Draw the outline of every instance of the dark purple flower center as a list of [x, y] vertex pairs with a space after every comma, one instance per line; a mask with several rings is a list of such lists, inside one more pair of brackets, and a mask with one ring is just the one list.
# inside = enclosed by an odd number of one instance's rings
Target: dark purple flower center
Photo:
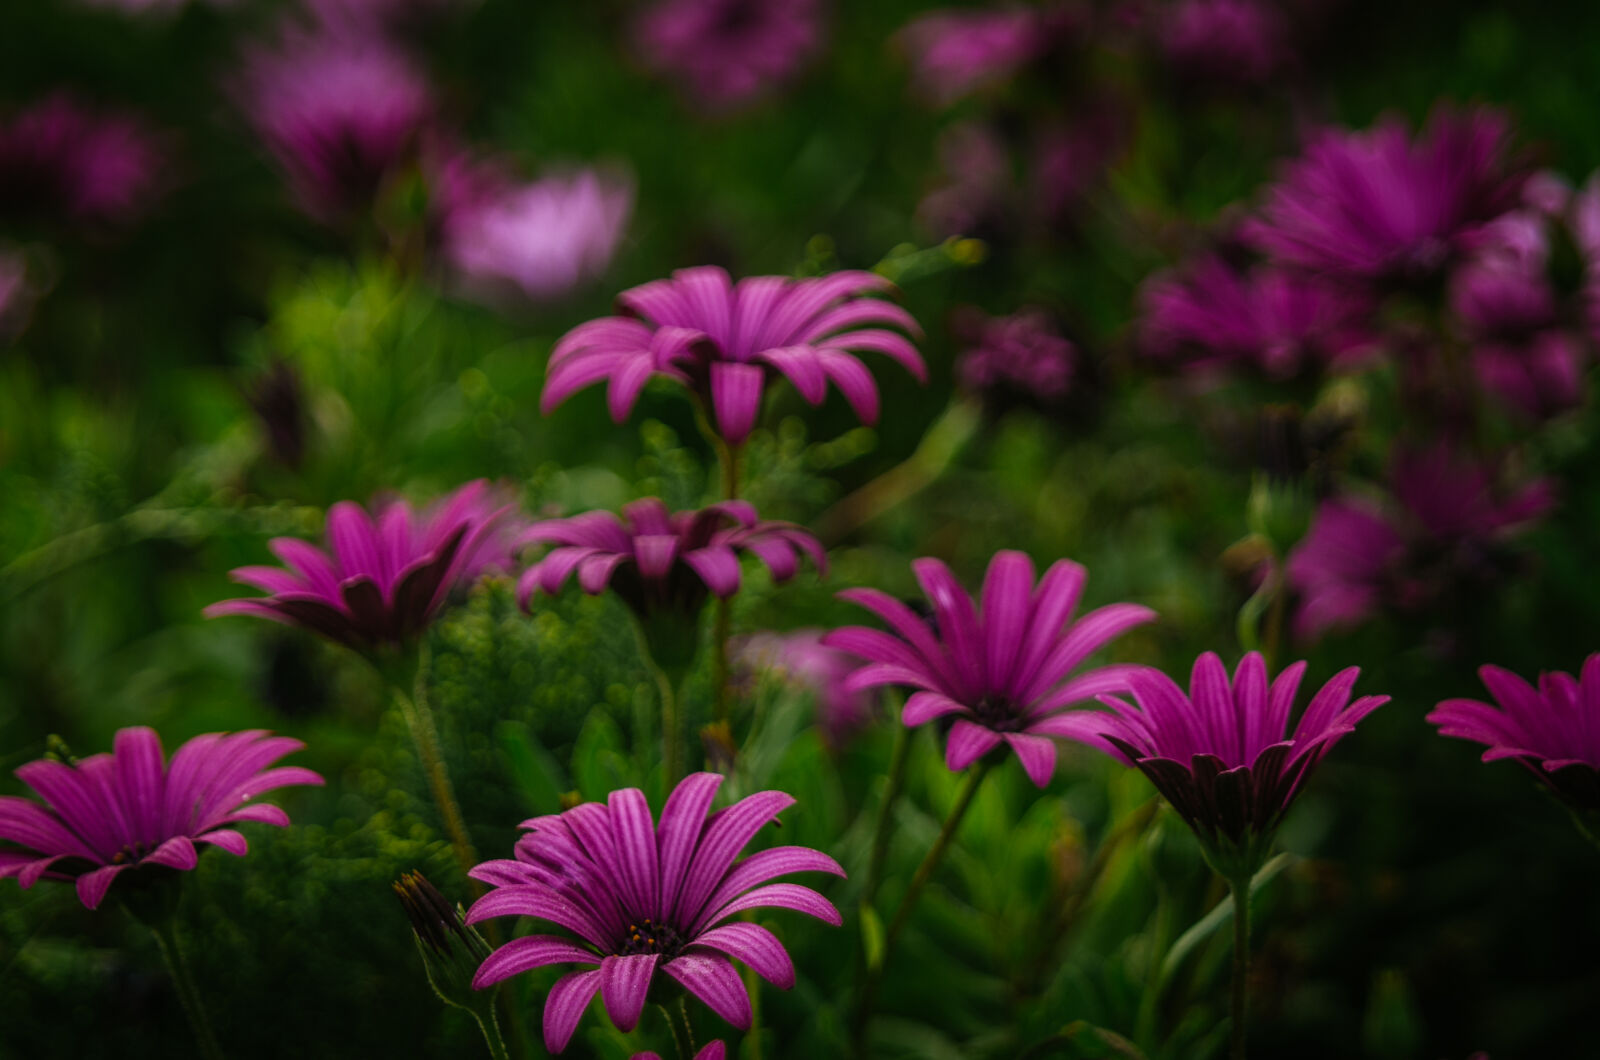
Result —
[[635, 923], [630, 924], [617, 956], [659, 954], [669, 959], [675, 958], [686, 943], [678, 931], [669, 925], [645, 918]]
[[1024, 727], [1026, 719], [1024, 711], [1009, 697], [997, 694], [983, 696], [973, 707], [974, 716], [981, 724], [995, 732], [1018, 732]]
[[125, 845], [112, 856], [111, 863], [117, 865], [137, 863], [145, 856], [153, 851], [155, 844], [147, 844], [142, 841], [137, 841], [133, 843]]

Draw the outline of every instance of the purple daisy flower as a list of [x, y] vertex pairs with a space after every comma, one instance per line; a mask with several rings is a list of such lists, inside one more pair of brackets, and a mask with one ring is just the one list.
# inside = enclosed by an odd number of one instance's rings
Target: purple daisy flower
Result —
[[112, 754], [96, 754], [70, 765], [44, 758], [19, 767], [15, 774], [44, 798], [45, 806], [17, 796], [0, 796], [0, 838], [22, 849], [0, 849], [0, 878], [15, 876], [25, 889], [42, 877], [75, 879], [78, 896], [87, 909], [97, 908], [118, 874], [152, 866], [188, 871], [197, 865], [197, 841], [241, 856], [249, 852], [246, 837], [227, 825], [251, 821], [286, 826], [289, 818], [277, 805], [249, 802], [267, 791], [290, 785], [323, 785], [323, 777], [305, 768], [288, 766], [267, 769], [282, 756], [304, 748], [300, 741], [259, 731], [205, 734], [184, 743], [167, 763], [158, 734], [145, 726], [119, 729]]
[[1376, 353], [1377, 339], [1370, 329], [1370, 299], [1299, 274], [1264, 266], [1243, 274], [1218, 257], [1208, 254], [1180, 273], [1158, 273], [1142, 287], [1141, 347], [1154, 358], [1199, 369], [1249, 366], [1274, 379], [1287, 379], [1309, 368], [1336, 369], [1358, 363]]
[[729, 444], [741, 444], [753, 428], [767, 382], [781, 373], [810, 404], [821, 404], [831, 379], [864, 422], [875, 423], [880, 405], [873, 377], [850, 350], [882, 352], [925, 381], [925, 365], [911, 342], [902, 334], [877, 325], [891, 325], [920, 336], [915, 320], [897, 304], [864, 295], [894, 290], [891, 282], [871, 272], [845, 271], [818, 278], [748, 277], [734, 284], [723, 268], [701, 265], [623, 292], [616, 301], [623, 315], [581, 323], [560, 339], [551, 353], [540, 409], [547, 415], [573, 392], [606, 378], [612, 419], [620, 423], [630, 412], [647, 380], [659, 374], [687, 385], [714, 416], [717, 429]]
[[1537, 689], [1515, 674], [1490, 664], [1480, 668], [1479, 675], [1497, 705], [1464, 698], [1444, 700], [1426, 717], [1442, 734], [1485, 744], [1484, 763], [1507, 758], [1516, 759], [1571, 806], [1581, 811], [1600, 811], [1600, 653], [1587, 657], [1578, 679], [1564, 672], [1540, 673]]
[[507, 566], [510, 548], [498, 533], [512, 506], [494, 507], [494, 494], [486, 481], [478, 480], [462, 487], [419, 516], [404, 499], [379, 506], [376, 519], [355, 502], [341, 501], [328, 510], [327, 535], [332, 554], [296, 538], [274, 538], [268, 546], [289, 569], [255, 565], [232, 570], [232, 580], [264, 590], [270, 596], [224, 600], [204, 608], [205, 616], [250, 615], [307, 628], [357, 650], [367, 651], [411, 640], [425, 629], [453, 587], [491, 566]]
[[637, 51], [649, 67], [681, 81], [702, 104], [714, 109], [726, 109], [750, 102], [792, 79], [819, 48], [822, 40], [822, 6], [820, 0], [664, 0], [639, 16], [633, 28]]
[[738, 959], [783, 990], [794, 986], [795, 970], [785, 948], [768, 929], [730, 917], [754, 908], [792, 908], [838, 927], [843, 921], [834, 906], [811, 888], [768, 880], [795, 872], [845, 873], [830, 856], [804, 847], [780, 846], [734, 861], [756, 833], [796, 800], [781, 791], [763, 791], [707, 816], [723, 777], [699, 772], [684, 779], [669, 796], [656, 825], [641, 790], [613, 791], [605, 804], [587, 802], [565, 812], [522, 822], [531, 831], [517, 842], [514, 860], [487, 861], [470, 874], [496, 888], [472, 905], [467, 924], [498, 916], [527, 916], [550, 922], [578, 936], [532, 935], [513, 939], [485, 960], [473, 982], [480, 989], [527, 970], [560, 963], [586, 966], [555, 982], [544, 1008], [544, 1042], [551, 1053], [563, 1051], [588, 1005], [598, 992], [613, 1023], [626, 1033], [635, 1027], [658, 972], [672, 980], [734, 1026], [747, 1030], [751, 1021], [750, 998], [729, 957]]
[[1188, 694], [1158, 669], [1141, 668], [1126, 679], [1132, 703], [1108, 694], [1098, 697], [1111, 711], [1081, 711], [1063, 716], [1059, 732], [1140, 769], [1200, 838], [1219, 873], [1231, 879], [1260, 866], [1275, 830], [1314, 767], [1359, 721], [1390, 698], [1383, 695], [1350, 698], [1360, 670], [1354, 666], [1340, 672], [1314, 695], [1291, 732], [1288, 723], [1306, 664], [1297, 661], [1271, 681], [1261, 654], [1252, 652], [1242, 658], [1230, 683], [1226, 668], [1216, 653], [1206, 652], [1194, 662]]
[[[722, 1040], [713, 1040], [706, 1043], [694, 1056], [694, 1060], [725, 1060], [726, 1054], [726, 1048]], [[661, 1055], [653, 1051], [647, 1051], [634, 1054], [629, 1060], [662, 1060]]]
[[1026, 309], [1010, 316], [990, 317], [981, 313], [957, 320], [955, 328], [969, 344], [958, 357], [954, 371], [962, 386], [975, 394], [1006, 392], [1046, 406], [1064, 400], [1074, 376], [1078, 351], [1072, 342], [1061, 335], [1048, 314], [1039, 309]]
[[575, 571], [582, 591], [596, 596], [609, 586], [641, 619], [659, 615], [696, 615], [709, 594], [723, 599], [736, 593], [741, 581], [738, 552], [751, 552], [766, 564], [776, 582], [786, 581], [797, 573], [799, 553], [808, 554], [819, 571], [826, 571], [826, 556], [818, 540], [802, 528], [790, 523], [760, 520], [754, 507], [743, 501], [722, 502], [697, 511], [670, 512], [658, 498], [645, 498], [626, 505], [621, 518], [604, 510], [535, 523], [520, 535], [519, 545], [547, 543], [557, 546], [524, 572], [519, 583], [519, 600], [525, 609], [536, 588], [555, 596]]
[[166, 139], [139, 117], [124, 112], [93, 109], [69, 93], [56, 93], [16, 112], [8, 122], [0, 122], [0, 209], [30, 221], [46, 215], [73, 224], [118, 225], [131, 222], [146, 210], [165, 188]]
[[1037, 8], [1007, 8], [991, 10], [940, 10], [920, 16], [899, 30], [896, 38], [909, 57], [913, 70], [913, 85], [918, 94], [939, 106], [948, 106], [973, 92], [1005, 81], [1050, 49], [1063, 26], [1061, 18]]
[[912, 568], [934, 610], [936, 632], [904, 603], [868, 587], [846, 590], [838, 596], [870, 609], [890, 625], [895, 635], [862, 626], [833, 630], [822, 643], [859, 655], [870, 663], [845, 682], [850, 689], [896, 684], [915, 688], [902, 711], [902, 722], [914, 727], [945, 716], [953, 717], [945, 754], [947, 768], [959, 772], [1004, 743], [1016, 754], [1033, 783], [1043, 788], [1055, 772], [1056, 748], [1050, 737], [1060, 735], [1065, 709], [1104, 692], [1125, 690], [1134, 667], [1113, 664], [1069, 676], [1088, 656], [1130, 628], [1155, 619], [1154, 611], [1136, 604], [1111, 604], [1072, 621], [1087, 576], [1083, 566], [1063, 559], [1053, 564], [1034, 589], [1034, 563], [1022, 552], [1001, 551], [990, 562], [982, 590], [981, 614], [943, 562], [928, 557], [913, 561]]
[[1246, 235], [1265, 253], [1280, 263], [1357, 279], [1407, 282], [1433, 275], [1453, 258], [1462, 237], [1514, 204], [1524, 175], [1512, 171], [1508, 158], [1509, 121], [1501, 112], [1481, 107], [1462, 112], [1442, 106], [1435, 110], [1425, 131], [1414, 141], [1403, 121], [1389, 117], [1365, 132], [1326, 128], [1313, 136], [1300, 158], [1286, 166], [1280, 182], [1269, 190], [1259, 216], [1247, 226]]
[[276, 47], [258, 47], [247, 53], [236, 93], [247, 118], [287, 176], [296, 199], [307, 213], [322, 221], [338, 221], [369, 206], [391, 174], [415, 159], [422, 136], [435, 116], [435, 100], [426, 77], [407, 55], [373, 35], [288, 33]]
[[822, 644], [824, 631], [816, 629], [801, 629], [785, 633], [768, 632], [751, 635], [743, 639], [736, 653], [741, 662], [749, 666], [778, 672], [795, 684], [812, 692], [816, 698], [817, 719], [825, 746], [836, 751], [872, 721], [874, 696], [864, 690], [847, 687], [846, 681], [864, 665], [855, 655]]
[[1251, 0], [1182, 0], [1168, 10], [1160, 32], [1161, 46], [1168, 62], [1183, 76], [1199, 81], [1247, 86], [1263, 84], [1289, 64], [1288, 28], [1280, 10], [1275, 5]]
[[605, 270], [616, 250], [632, 208], [634, 193], [630, 179], [593, 168], [549, 175], [530, 183], [516, 183], [493, 167], [458, 159], [447, 165], [440, 177], [438, 233], [444, 260], [467, 292], [491, 302], [509, 295], [538, 301], [562, 295]]

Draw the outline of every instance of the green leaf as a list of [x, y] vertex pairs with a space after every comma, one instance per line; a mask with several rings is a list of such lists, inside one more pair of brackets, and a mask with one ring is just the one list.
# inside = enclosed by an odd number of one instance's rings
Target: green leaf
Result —
[[864, 904], [860, 909], [860, 928], [864, 953], [868, 968], [875, 972], [882, 963], [884, 947], [884, 928], [882, 922], [875, 909]]
[[532, 813], [560, 813], [560, 794], [568, 789], [564, 771], [523, 722], [503, 721], [496, 726], [496, 736], [507, 763], [509, 773]]

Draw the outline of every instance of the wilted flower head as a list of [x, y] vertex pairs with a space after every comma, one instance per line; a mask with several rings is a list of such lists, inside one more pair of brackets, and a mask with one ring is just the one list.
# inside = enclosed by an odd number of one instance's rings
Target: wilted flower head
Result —
[[946, 765], [959, 772], [1004, 743], [1016, 754], [1032, 781], [1042, 789], [1055, 773], [1056, 749], [1050, 737], [1061, 734], [1062, 710], [1106, 691], [1124, 691], [1131, 667], [1115, 665], [1093, 669], [1068, 677], [1088, 656], [1125, 631], [1157, 617], [1150, 609], [1134, 604], [1111, 604], [1072, 621], [1087, 574], [1082, 566], [1063, 559], [1053, 564], [1035, 589], [1033, 562], [1023, 553], [1003, 550], [992, 559], [983, 586], [981, 614], [943, 562], [929, 558], [914, 560], [912, 567], [935, 613], [936, 632], [906, 605], [880, 591], [864, 588], [846, 590], [838, 596], [868, 608], [890, 625], [895, 635], [866, 627], [846, 627], [827, 634], [822, 643], [862, 656], [870, 663], [846, 681], [845, 687], [858, 689], [894, 683], [915, 688], [902, 711], [902, 722], [914, 727], [945, 716], [953, 717], [946, 748]]
[[1488, 748], [1481, 757], [1485, 763], [1510, 757], [1518, 761], [1576, 810], [1600, 811], [1600, 653], [1587, 658], [1577, 680], [1565, 672], [1540, 673], [1537, 688], [1507, 670], [1487, 664], [1478, 673], [1497, 705], [1464, 698], [1443, 701], [1426, 717], [1445, 735], [1482, 743]]
[[741, 581], [738, 552], [754, 553], [767, 565], [776, 581], [785, 581], [797, 573], [799, 553], [808, 554], [819, 570], [826, 570], [826, 556], [816, 538], [795, 524], [760, 520], [754, 507], [743, 501], [725, 501], [697, 511], [670, 512], [658, 498], [645, 498], [625, 506], [621, 518], [604, 510], [535, 523], [522, 534], [519, 544], [549, 543], [557, 546], [525, 571], [519, 583], [519, 599], [526, 608], [535, 588], [554, 596], [575, 571], [582, 591], [595, 596], [609, 586], [641, 618], [665, 614], [682, 617], [696, 615], [709, 594], [724, 598], [735, 594]]
[[1434, 275], [1452, 259], [1463, 236], [1514, 204], [1523, 175], [1514, 171], [1508, 158], [1509, 122], [1502, 113], [1481, 107], [1462, 112], [1442, 106], [1435, 110], [1426, 129], [1413, 141], [1405, 122], [1391, 116], [1363, 133], [1329, 128], [1314, 134], [1300, 158], [1285, 167], [1280, 182], [1270, 188], [1258, 216], [1247, 228], [1247, 236], [1264, 252], [1280, 263], [1362, 280], [1412, 282]]
[[867, 691], [848, 687], [846, 681], [864, 666], [855, 655], [822, 644], [823, 630], [801, 629], [785, 633], [760, 633], [743, 638], [736, 657], [747, 666], [779, 672], [793, 684], [811, 691], [815, 695], [818, 723], [826, 746], [835, 749], [842, 747], [858, 731], [872, 721], [873, 695]]
[[1244, 273], [1210, 254], [1180, 273], [1158, 273], [1142, 289], [1141, 345], [1150, 356], [1167, 362], [1201, 368], [1252, 368], [1275, 380], [1291, 377], [1309, 368], [1325, 370], [1355, 364], [1374, 353], [1377, 339], [1369, 327], [1370, 301], [1365, 297], [1300, 274], [1263, 265]]
[[490, 167], [458, 158], [442, 169], [436, 193], [442, 257], [467, 291], [490, 300], [509, 293], [524, 299], [541, 300], [556, 297], [599, 275], [612, 260], [633, 205], [633, 185], [625, 176], [596, 169], [582, 169], [521, 184]]
[[421, 137], [434, 117], [435, 103], [428, 79], [404, 52], [371, 35], [290, 32], [274, 47], [258, 46], [247, 53], [236, 93], [244, 112], [269, 151], [284, 170], [301, 208], [323, 221], [340, 221], [370, 206], [388, 177], [415, 159]]
[[633, 28], [637, 51], [648, 67], [679, 80], [702, 104], [719, 109], [744, 104], [791, 80], [818, 49], [822, 40], [822, 13], [820, 0], [663, 0], [639, 15]]
[[1390, 506], [1380, 506], [1353, 498], [1327, 500], [1320, 506], [1304, 539], [1288, 558], [1287, 575], [1301, 599], [1294, 623], [1298, 635], [1312, 639], [1331, 628], [1355, 624], [1384, 607], [1410, 611], [1425, 605], [1454, 585], [1493, 576], [1495, 559], [1506, 538], [1545, 513], [1555, 503], [1551, 484], [1541, 479], [1513, 489], [1502, 489], [1491, 467], [1456, 453], [1447, 443], [1426, 450], [1397, 452], [1393, 463]]
[[0, 212], [30, 221], [46, 216], [72, 224], [113, 225], [128, 223], [144, 212], [164, 188], [163, 171], [169, 163], [164, 137], [139, 117], [120, 111], [92, 108], [69, 93], [56, 93], [17, 111], [0, 123]]
[[937, 105], [946, 106], [981, 88], [1007, 80], [1026, 65], [1045, 53], [1054, 43], [1062, 18], [1039, 8], [1014, 7], [988, 10], [938, 10], [918, 17], [899, 31], [897, 37], [912, 63], [914, 87], [919, 94]]
[[1314, 767], [1362, 718], [1389, 700], [1387, 696], [1364, 696], [1350, 702], [1359, 668], [1344, 669], [1315, 694], [1291, 732], [1288, 721], [1306, 664], [1297, 661], [1271, 681], [1261, 655], [1252, 651], [1241, 660], [1231, 680], [1219, 656], [1207, 651], [1195, 660], [1188, 694], [1158, 669], [1141, 668], [1126, 679], [1133, 703], [1109, 694], [1099, 696], [1109, 711], [1082, 711], [1064, 715], [1061, 733], [1139, 768], [1198, 835], [1215, 869], [1230, 878], [1256, 870], [1264, 859], [1275, 829]]
[[879, 395], [871, 375], [851, 351], [882, 352], [923, 380], [926, 368], [908, 338], [878, 325], [892, 325], [920, 335], [916, 322], [898, 305], [866, 294], [893, 290], [893, 284], [872, 272], [844, 271], [818, 278], [748, 277], [735, 284], [721, 267], [703, 266], [676, 271], [671, 279], [654, 281], [622, 292], [616, 300], [623, 315], [590, 321], [569, 331], [552, 349], [540, 408], [547, 414], [574, 392], [601, 380], [609, 380], [609, 408], [618, 423], [629, 414], [644, 384], [658, 374], [687, 385], [711, 412], [720, 435], [731, 444], [741, 444], [753, 428], [766, 383], [779, 374], [787, 378], [806, 401], [819, 405], [831, 380], [865, 423], [876, 422]]
[[1181, 75], [1200, 81], [1252, 85], [1263, 83], [1282, 70], [1289, 62], [1288, 34], [1283, 15], [1275, 3], [1252, 0], [1181, 0], [1167, 10], [1160, 31], [1160, 44], [1167, 60]]
[[495, 495], [486, 481], [478, 480], [462, 487], [419, 515], [402, 499], [378, 506], [375, 518], [355, 502], [341, 501], [328, 510], [327, 533], [331, 554], [296, 538], [274, 538], [268, 545], [289, 569], [266, 566], [242, 567], [230, 572], [234, 580], [266, 591], [270, 596], [227, 600], [206, 607], [206, 616], [251, 615], [307, 628], [353, 648], [366, 651], [411, 640], [425, 629], [451, 590], [491, 566], [507, 566], [511, 547], [500, 534], [501, 523], [511, 515], [511, 505], [495, 506]]
[[1061, 335], [1048, 314], [1039, 309], [1026, 309], [1010, 316], [990, 317], [980, 313], [956, 321], [956, 328], [968, 344], [956, 361], [956, 377], [964, 389], [977, 394], [1004, 392], [1047, 406], [1065, 398], [1076, 370], [1077, 350], [1073, 343]]
[[751, 1020], [750, 999], [730, 957], [739, 959], [772, 984], [788, 990], [795, 982], [794, 968], [785, 948], [771, 932], [755, 923], [729, 919], [746, 910], [773, 907], [797, 910], [838, 927], [842, 919], [833, 905], [809, 887], [768, 881], [797, 871], [845, 875], [833, 858], [805, 847], [783, 846], [760, 851], [734, 864], [745, 845], [795, 799], [779, 791], [761, 791], [707, 816], [723, 777], [702, 772], [685, 778], [670, 795], [656, 824], [642, 792], [631, 788], [611, 793], [606, 803], [583, 803], [561, 814], [528, 819], [512, 860], [489, 861], [474, 868], [470, 875], [496, 888], [472, 905], [467, 923], [499, 916], [528, 916], [553, 924], [577, 936], [538, 934], [519, 937], [496, 950], [479, 969], [474, 985], [482, 988], [524, 971], [559, 963], [585, 966], [556, 981], [545, 1002], [544, 1043], [552, 1053], [564, 1050], [589, 1003], [599, 992], [611, 1021], [625, 1033], [635, 1028], [658, 971], [733, 1025], [748, 1030]]
[[159, 736], [147, 727], [131, 727], [117, 732], [112, 754], [95, 754], [70, 765], [46, 757], [18, 768], [15, 774], [45, 799], [45, 806], [22, 797], [0, 796], [0, 838], [21, 849], [0, 849], [0, 878], [14, 875], [25, 889], [42, 877], [75, 879], [78, 896], [86, 908], [96, 908], [117, 876], [126, 871], [157, 866], [178, 870], [192, 870], [197, 864], [196, 842], [217, 846], [240, 857], [249, 851], [246, 837], [227, 825], [252, 821], [285, 826], [289, 817], [277, 806], [249, 801], [268, 791], [289, 785], [323, 785], [320, 775], [300, 767], [267, 768], [285, 755], [304, 748], [300, 741], [259, 731], [199, 735], [183, 745], [166, 762]]

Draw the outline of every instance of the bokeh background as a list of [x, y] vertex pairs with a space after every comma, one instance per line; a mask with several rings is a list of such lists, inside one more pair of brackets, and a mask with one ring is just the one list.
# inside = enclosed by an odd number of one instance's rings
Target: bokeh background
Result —
[[[596, 388], [541, 416], [538, 400], [551, 343], [629, 286], [708, 262], [742, 275], [878, 267], [926, 330], [927, 386], [880, 360], [881, 423], [862, 427], [836, 394], [815, 410], [786, 390], [768, 404], [750, 448], [750, 496], [764, 515], [824, 528], [833, 568], [778, 588], [751, 569], [733, 616], [739, 634], [860, 621], [833, 593], [863, 583], [911, 598], [910, 557], [939, 555], [972, 587], [997, 548], [1085, 563], [1091, 603], [1141, 601], [1163, 615], [1112, 653], [1182, 675], [1200, 650], [1238, 656], [1237, 618], [1262, 576], [1250, 547], [1252, 497], [1273, 461], [1260, 424], [1337, 412], [1339, 443], [1319, 449], [1311, 494], [1384, 483], [1393, 441], [1417, 427], [1399, 339], [1376, 368], [1289, 379], [1188, 373], [1141, 350], [1141, 293], [1151, 276], [1219, 243], [1316, 125], [1365, 128], [1387, 112], [1421, 125], [1439, 101], [1503, 108], [1520, 165], [1581, 185], [1600, 164], [1599, 10], [1591, 5], [1298, 0], [1264, 52], [1178, 48], [1170, 27], [1181, 0], [998, 9], [1054, 18], [1050, 47], [960, 93], [949, 70], [928, 75], [909, 25], [933, 8], [890, 0], [752, 4], [694, 25], [701, 39], [784, 9], [778, 54], [719, 55], [656, 26], [667, 3], [434, 0], [311, 3], [24, 0], [0, 5], [0, 785], [58, 734], [78, 755], [106, 749], [120, 726], [155, 725], [169, 747], [196, 733], [261, 726], [298, 736], [329, 787], [283, 794], [295, 826], [253, 831], [247, 859], [207, 854], [186, 890], [186, 939], [231, 1056], [476, 1056], [476, 1028], [431, 995], [390, 881], [412, 867], [466, 899], [399, 720], [361, 664], [297, 631], [199, 616], [275, 535], [317, 536], [328, 504], [396, 491], [424, 501], [475, 477], [507, 482], [530, 515], [610, 508], [648, 494], [688, 508], [715, 496], [715, 460], [679, 393], [650, 387], [630, 420], [614, 425]], [[1254, 1047], [1263, 1058], [1581, 1057], [1592, 1050], [1595, 851], [1523, 771], [1441, 738], [1422, 718], [1442, 698], [1482, 695], [1477, 666], [1575, 671], [1600, 642], [1594, 567], [1600, 478], [1587, 346], [1576, 400], [1535, 418], [1501, 417], [1475, 444], [1558, 499], [1471, 580], [1285, 645], [1320, 680], [1349, 664], [1394, 700], [1340, 747], [1290, 818], [1280, 844], [1297, 855], [1259, 904]], [[1163, 947], [1223, 897], [1174, 817], [1121, 846], [1059, 947], [1038, 953], [1039, 932], [1117, 820], [1150, 796], [1142, 777], [1077, 750], [1042, 794], [1014, 769], [996, 771], [892, 966], [873, 1045], [878, 1056], [1015, 1056], [1077, 1019], [1135, 1037], [1151, 1058], [1220, 1056], [1229, 946], [1205, 937], [1149, 1005]], [[429, 633], [445, 748], [479, 850], [504, 857], [524, 817], [645, 779], [629, 735], [654, 696], [619, 604], [573, 593], [520, 613], [509, 581], [488, 579]], [[111, 907], [87, 912], [66, 886], [0, 887], [0, 1056], [183, 1056], [188, 1032], [149, 938]], [[861, 864], [892, 733], [881, 723], [841, 738], [816, 725], [814, 697], [750, 665], [736, 716], [746, 779], [797, 795], [782, 837]], [[858, 925], [782, 924], [803, 978], [794, 992], [763, 991], [765, 1056], [833, 1056], [842, 1042]], [[1071, 346], [1071, 385], [1048, 398], [962, 384], [957, 364], [984, 320], [1031, 310]], [[930, 733], [919, 734], [891, 857], [889, 890], [903, 887], [955, 790]], [[903, 466], [921, 488], [872, 519], [844, 519], [835, 503]], [[625, 1039], [591, 1015], [568, 1054], [624, 1057], [661, 1029]], [[550, 974], [514, 984], [533, 1028]], [[1032, 1055], [1097, 1056], [1094, 1045], [1058, 1043]], [[316, 122], [362, 131], [319, 141]]]

